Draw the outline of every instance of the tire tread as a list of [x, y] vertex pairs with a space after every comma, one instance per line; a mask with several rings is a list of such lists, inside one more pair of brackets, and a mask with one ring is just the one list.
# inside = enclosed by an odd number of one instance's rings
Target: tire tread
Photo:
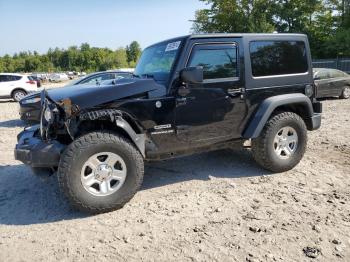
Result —
[[[280, 112], [274, 114], [268, 121], [265, 126], [262, 132], [258, 138], [252, 140], [252, 151], [253, 157], [257, 163], [267, 170], [274, 172], [281, 172], [286, 171], [292, 169], [295, 165], [292, 161], [282, 169], [279, 165], [278, 165], [269, 157], [268, 148], [268, 140], [273, 133], [273, 129], [279, 122], [287, 119], [292, 120], [296, 122], [301, 125], [306, 137], [307, 129], [304, 120], [298, 115], [292, 112]], [[303, 156], [306, 150], [306, 144], [302, 146], [300, 155]]]

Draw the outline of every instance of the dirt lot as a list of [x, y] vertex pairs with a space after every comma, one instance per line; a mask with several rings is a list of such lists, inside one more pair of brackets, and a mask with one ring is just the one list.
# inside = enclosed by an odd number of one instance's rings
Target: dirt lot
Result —
[[59, 192], [55, 176], [43, 181], [33, 176], [28, 168], [13, 159], [13, 150], [18, 132], [24, 127], [18, 119], [18, 105], [14, 102], [0, 101], [0, 261], [185, 261], [350, 261], [350, 100], [329, 99], [324, 101], [323, 127], [318, 131], [309, 133], [309, 147], [303, 160], [294, 170], [279, 174], [271, 174], [259, 168], [253, 161], [249, 151], [219, 151], [147, 165], [143, 188], [123, 209], [112, 213], [95, 216], [88, 216], [71, 210]]

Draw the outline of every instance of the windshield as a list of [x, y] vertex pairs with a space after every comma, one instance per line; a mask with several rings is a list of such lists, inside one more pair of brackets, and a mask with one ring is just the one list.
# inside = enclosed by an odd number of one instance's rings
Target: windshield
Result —
[[163, 81], [167, 81], [170, 75], [171, 70], [178, 52], [181, 42], [182, 41], [176, 41], [174, 42], [169, 42], [156, 45], [148, 48], [144, 50], [135, 70], [134, 75], [137, 77], [152, 77], [156, 80]]

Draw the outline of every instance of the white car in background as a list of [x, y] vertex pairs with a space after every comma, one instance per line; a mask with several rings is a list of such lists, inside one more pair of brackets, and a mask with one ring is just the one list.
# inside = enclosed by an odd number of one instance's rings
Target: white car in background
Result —
[[49, 77], [49, 81], [52, 82], [57, 82], [68, 81], [69, 79], [68, 75], [64, 73], [57, 73], [55, 74], [51, 74]]
[[29, 76], [11, 73], [0, 73], [0, 98], [13, 98], [14, 100], [18, 102], [24, 97], [28, 94], [34, 92], [38, 91], [37, 83], [34, 79]]

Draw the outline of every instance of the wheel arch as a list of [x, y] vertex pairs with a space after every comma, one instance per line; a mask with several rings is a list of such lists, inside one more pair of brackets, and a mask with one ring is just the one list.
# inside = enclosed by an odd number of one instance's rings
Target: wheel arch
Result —
[[348, 83], [346, 83], [345, 86], [341, 89], [341, 93], [340, 93], [339, 97], [344, 99], [345, 97], [345, 99], [349, 98], [344, 96], [344, 92], [346, 88], [350, 88], [350, 82]]
[[28, 93], [24, 88], [20, 87], [18, 87], [14, 88], [11, 92], [11, 97], [13, 97], [14, 93], [17, 91], [23, 91], [27, 94]]
[[263, 101], [257, 110], [248, 123], [246, 128], [242, 136], [247, 139], [252, 138], [257, 138], [260, 134], [266, 123], [271, 116], [276, 112], [292, 112], [298, 114], [304, 121], [308, 129], [308, 130], [312, 130], [313, 122], [312, 124], [313, 107], [310, 98], [309, 98], [303, 94], [298, 93], [292, 94], [280, 95], [268, 98]]
[[126, 138], [132, 142], [140, 152], [144, 158], [145, 156], [145, 143], [146, 137], [140, 124], [131, 116], [125, 112], [117, 110], [111, 110], [107, 109], [105, 110], [100, 110], [87, 112], [81, 115], [79, 120], [76, 124], [76, 132], [74, 132], [76, 137], [91, 132], [103, 130], [107, 130], [115, 132]]

